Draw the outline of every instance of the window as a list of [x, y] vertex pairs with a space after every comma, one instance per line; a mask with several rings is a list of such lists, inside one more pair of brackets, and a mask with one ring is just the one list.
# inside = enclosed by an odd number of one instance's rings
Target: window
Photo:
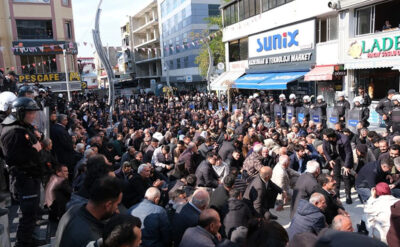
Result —
[[72, 39], [72, 26], [70, 21], [68, 21], [64, 23], [65, 33], [66, 37], [64, 38], [68, 39]]
[[357, 20], [357, 29], [356, 34], [359, 35], [371, 33], [373, 33], [373, 27], [375, 10], [374, 6], [371, 6], [369, 7], [357, 10], [356, 12]]
[[294, 0], [262, 0], [262, 11], [266, 11], [273, 8], [280, 6], [293, 1]]
[[50, 20], [16, 20], [18, 39], [53, 39], [52, 21]]
[[220, 15], [219, 6], [220, 5], [213, 4], [209, 4], [208, 7], [208, 16], [216, 16]]
[[183, 68], [188, 68], [189, 66], [189, 57], [187, 56], [188, 57], [184, 57], [183, 60]]
[[[20, 56], [22, 68], [21, 66], [22, 72], [22, 74], [43, 74], [57, 72], [57, 68], [56, 57], [55, 55], [43, 56], [22, 55]], [[35, 63], [35, 66], [31, 65]]]
[[246, 38], [238, 40], [234, 41], [233, 41], [229, 43], [229, 62], [233, 62], [237, 61], [246, 60], [248, 59], [248, 39]]
[[237, 3], [236, 3], [227, 7], [223, 10], [224, 12], [224, 26], [228, 26], [233, 24], [237, 22], [238, 20], [238, 7]]
[[46, 3], [50, 4], [50, 1], [42, 0], [13, 0], [13, 2], [20, 3], [40, 3], [44, 4]]
[[242, 1], [239, 1], [239, 19], [240, 21], [245, 19], [245, 9], [244, 0], [240, 0]]
[[319, 19], [317, 23], [317, 41], [318, 43], [333, 40], [337, 40], [338, 38], [338, 16], [333, 16], [331, 17], [326, 18], [322, 19]]
[[177, 69], [180, 69], [181, 67], [181, 60], [179, 57], [177, 60]]
[[62, 0], [62, 5], [65, 6], [69, 6], [69, 0]]
[[170, 60], [169, 63], [169, 68], [167, 69], [172, 70], [174, 69], [174, 64], [173, 60]]

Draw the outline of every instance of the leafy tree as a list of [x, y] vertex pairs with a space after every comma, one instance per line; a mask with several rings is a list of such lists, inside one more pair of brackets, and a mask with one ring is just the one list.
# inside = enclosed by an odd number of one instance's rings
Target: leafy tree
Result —
[[[209, 65], [209, 56], [208, 52], [207, 43], [209, 44], [214, 61], [214, 66], [221, 62], [225, 62], [225, 47], [222, 41], [222, 30], [223, 26], [222, 19], [222, 15], [216, 16], [211, 16], [204, 19], [208, 22], [208, 27], [201, 35], [202, 40], [203, 40], [201, 48], [199, 54], [196, 58], [195, 63], [199, 65], [200, 75], [206, 78], [207, 74]], [[222, 0], [222, 2], [228, 2], [231, 0]]]

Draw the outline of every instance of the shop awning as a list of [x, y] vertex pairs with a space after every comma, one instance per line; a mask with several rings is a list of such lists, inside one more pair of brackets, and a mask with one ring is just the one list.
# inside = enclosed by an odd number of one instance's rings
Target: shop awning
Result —
[[272, 90], [287, 90], [287, 84], [300, 78], [304, 76], [308, 72], [283, 72], [281, 73], [276, 73], [254, 74], [248, 74], [236, 80], [235, 83], [234, 88], [245, 89]]
[[236, 79], [237, 79], [245, 73], [244, 71], [228, 71], [223, 73], [218, 77], [210, 84], [211, 90], [227, 90], [229, 84], [231, 83], [233, 84]]
[[328, 65], [330, 66], [318, 66], [313, 69], [305, 75], [304, 81], [328, 81], [333, 80], [334, 66], [332, 65]]
[[345, 63], [345, 69], [351, 70], [364, 69], [373, 69], [384, 68], [399, 67], [400, 65], [400, 59], [397, 58], [397, 60], [381, 59], [371, 59], [367, 61], [359, 61]]

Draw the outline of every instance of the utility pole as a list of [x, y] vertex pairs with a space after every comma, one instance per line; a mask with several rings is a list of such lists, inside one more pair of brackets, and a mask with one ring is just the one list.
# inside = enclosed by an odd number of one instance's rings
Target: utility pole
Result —
[[65, 71], [66, 82], [67, 88], [68, 101], [71, 102], [71, 96], [70, 91], [69, 78], [67, 66], [66, 57], [66, 49], [64, 49], [63, 52], [64, 65]]

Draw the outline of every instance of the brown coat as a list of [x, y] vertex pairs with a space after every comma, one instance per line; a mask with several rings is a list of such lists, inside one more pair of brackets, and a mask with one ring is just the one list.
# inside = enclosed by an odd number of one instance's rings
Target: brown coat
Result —
[[392, 205], [391, 208], [390, 227], [386, 237], [387, 239], [388, 245], [391, 247], [400, 247], [400, 201], [398, 201], [398, 202]]

